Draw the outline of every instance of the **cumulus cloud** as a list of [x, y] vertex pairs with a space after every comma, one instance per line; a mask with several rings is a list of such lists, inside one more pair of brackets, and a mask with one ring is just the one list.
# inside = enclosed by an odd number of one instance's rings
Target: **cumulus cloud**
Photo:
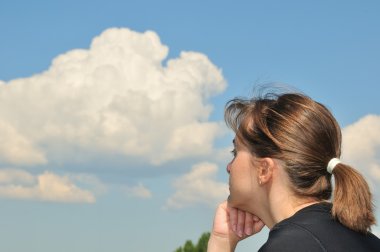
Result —
[[380, 188], [376, 188], [380, 181], [380, 116], [376, 115], [367, 115], [351, 125], [350, 125], [343, 129], [343, 141], [342, 160], [351, 165], [362, 172], [366, 177], [375, 191], [378, 191]]
[[193, 166], [190, 172], [176, 179], [173, 185], [176, 191], [167, 201], [164, 207], [166, 209], [177, 209], [199, 204], [213, 207], [222, 200], [227, 198], [228, 194], [228, 185], [224, 183], [216, 181], [215, 179], [218, 169], [217, 165], [212, 163], [201, 163]]
[[68, 179], [77, 185], [82, 186], [80, 187], [86, 188], [92, 192], [97, 195], [101, 195], [106, 193], [108, 189], [106, 185], [97, 177], [95, 176], [96, 175], [79, 173], [80, 174], [69, 174], [67, 175]]
[[124, 191], [128, 197], [133, 197], [145, 199], [148, 199], [152, 197], [152, 192], [141, 183], [137, 184], [139, 185], [133, 186], [124, 186]]
[[232, 142], [229, 147], [225, 147], [221, 148], [215, 150], [212, 159], [213, 157], [214, 162], [217, 162], [225, 166], [223, 167], [226, 167], [229, 162], [233, 159], [233, 155], [231, 152], [233, 148]]
[[1, 141], [0, 146], [0, 161], [2, 160], [7, 163], [18, 164], [18, 165], [31, 164], [31, 165], [38, 164], [42, 164], [46, 163], [46, 159], [42, 151], [36, 148], [29, 139], [21, 134], [13, 127], [8, 123], [4, 122], [0, 116], [0, 137]]
[[0, 170], [0, 184], [10, 184], [15, 183], [26, 184], [30, 184], [28, 185], [35, 183], [36, 179], [33, 175], [27, 172], [22, 170], [12, 169], [4, 169]]
[[43, 201], [75, 203], [91, 203], [95, 202], [95, 197], [92, 192], [78, 187], [66, 176], [60, 176], [47, 171], [41, 174], [36, 176], [22, 170], [12, 169], [4, 169], [0, 171], [0, 197], [18, 199], [25, 199]]
[[[105, 31], [93, 40], [89, 49], [76, 49], [56, 57], [48, 70], [30, 77], [0, 83], [0, 136], [2, 140], [0, 144], [0, 162], [12, 164], [42, 164], [54, 156], [63, 155], [68, 156], [78, 154], [77, 150], [87, 150], [91, 152], [108, 152], [143, 158], [154, 164], [159, 164], [173, 159], [210, 154], [213, 150], [213, 140], [224, 132], [218, 122], [210, 122], [209, 118], [212, 108], [208, 98], [224, 91], [226, 84], [221, 72], [205, 55], [195, 52], [183, 52], [176, 58], [165, 61], [168, 54], [168, 47], [162, 44], [157, 34], [151, 31], [140, 33], [125, 29], [112, 28]], [[70, 153], [73, 148], [77, 151]]]

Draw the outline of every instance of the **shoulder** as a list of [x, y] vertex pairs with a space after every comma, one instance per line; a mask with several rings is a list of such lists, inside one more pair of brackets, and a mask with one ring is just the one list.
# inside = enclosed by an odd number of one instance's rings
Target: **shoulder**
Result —
[[299, 251], [319, 252], [326, 251], [380, 251], [380, 240], [372, 234], [361, 234], [349, 229], [333, 219], [330, 213], [331, 205], [322, 203], [324, 204], [317, 204], [304, 208], [291, 217], [280, 222], [273, 227], [269, 234], [268, 240], [259, 251], [263, 252], [284, 251], [282, 252]]
[[316, 252], [327, 251], [326, 249], [315, 235], [313, 235], [309, 230], [296, 223], [288, 222], [275, 227], [270, 231], [268, 241], [261, 247], [260, 252], [279, 251], [287, 252], [294, 251], [303, 251]]

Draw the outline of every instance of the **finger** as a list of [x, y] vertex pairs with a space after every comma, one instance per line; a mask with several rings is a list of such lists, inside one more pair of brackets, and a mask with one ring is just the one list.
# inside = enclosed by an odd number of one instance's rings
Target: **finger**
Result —
[[237, 229], [238, 212], [239, 211], [235, 208], [231, 208], [230, 207], [229, 212], [230, 223], [232, 231], [236, 233]]
[[257, 233], [260, 232], [265, 225], [263, 222], [264, 221], [258, 220], [260, 221], [254, 222], [253, 227], [253, 233]]
[[257, 215], [252, 215], [253, 219], [253, 221], [254, 221], [256, 222], [260, 220], [259, 217], [255, 216]]
[[245, 212], [241, 210], [238, 210], [237, 227], [237, 234], [241, 239], [243, 236], [244, 232], [245, 216]]
[[247, 236], [252, 235], [253, 233], [253, 225], [254, 227], [253, 215], [247, 212], [245, 214], [245, 229], [244, 231]]

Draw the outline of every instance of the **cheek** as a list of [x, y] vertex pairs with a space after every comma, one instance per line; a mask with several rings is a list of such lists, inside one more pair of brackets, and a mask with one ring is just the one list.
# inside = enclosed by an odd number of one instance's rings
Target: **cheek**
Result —
[[230, 202], [232, 206], [240, 206], [244, 205], [251, 199], [252, 195], [252, 187], [251, 178], [249, 174], [242, 170], [235, 170], [230, 172]]

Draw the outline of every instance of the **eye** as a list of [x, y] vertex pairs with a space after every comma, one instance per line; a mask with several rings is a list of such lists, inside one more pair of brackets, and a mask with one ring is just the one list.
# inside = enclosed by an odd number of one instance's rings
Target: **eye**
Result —
[[234, 148], [231, 152], [234, 158], [235, 156], [236, 158], [237, 153], [236, 149]]

